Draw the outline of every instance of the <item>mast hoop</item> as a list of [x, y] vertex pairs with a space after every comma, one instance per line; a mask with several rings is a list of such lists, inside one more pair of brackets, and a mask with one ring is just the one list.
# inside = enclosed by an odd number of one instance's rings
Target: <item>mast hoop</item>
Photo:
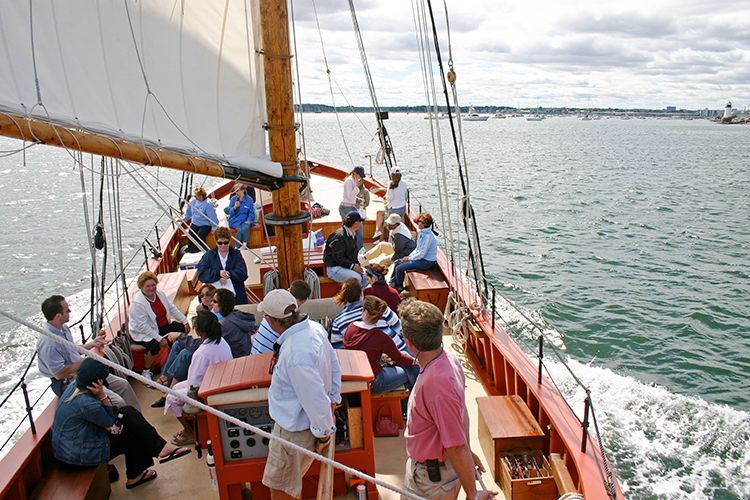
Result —
[[305, 224], [307, 222], [312, 219], [309, 211], [301, 211], [297, 214], [289, 217], [276, 216], [274, 213], [264, 214], [263, 219], [264, 223], [270, 226], [289, 226]]

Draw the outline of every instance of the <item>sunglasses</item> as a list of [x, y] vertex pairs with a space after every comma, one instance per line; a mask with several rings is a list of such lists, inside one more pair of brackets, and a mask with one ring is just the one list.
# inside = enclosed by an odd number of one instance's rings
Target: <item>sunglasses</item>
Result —
[[274, 342], [273, 347], [273, 353], [269, 369], [269, 375], [272, 375], [279, 358], [279, 355], [281, 346], [278, 342]]
[[225, 241], [227, 240], [223, 241], [217, 241], [217, 245], [228, 245], [229, 243], [229, 241]]

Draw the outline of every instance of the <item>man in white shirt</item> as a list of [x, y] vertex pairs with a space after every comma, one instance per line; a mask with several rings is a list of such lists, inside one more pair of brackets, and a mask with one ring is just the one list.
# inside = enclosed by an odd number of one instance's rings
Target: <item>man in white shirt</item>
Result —
[[[336, 430], [333, 409], [341, 400], [341, 369], [334, 351], [329, 343], [321, 325], [300, 315], [295, 297], [288, 290], [273, 290], [267, 294], [257, 310], [264, 313], [270, 327], [280, 335], [274, 346], [275, 355], [271, 367], [273, 372], [269, 395], [269, 412], [275, 423], [272, 434], [312, 451], [324, 448], [335, 435]], [[312, 463], [313, 459], [285, 447], [275, 439], [269, 443], [269, 452], [262, 482], [271, 489], [271, 499], [301, 498], [302, 478]]]

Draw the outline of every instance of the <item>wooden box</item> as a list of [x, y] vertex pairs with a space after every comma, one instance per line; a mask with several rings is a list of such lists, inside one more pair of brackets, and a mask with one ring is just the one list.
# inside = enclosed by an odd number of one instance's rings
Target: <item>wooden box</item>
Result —
[[[502, 453], [498, 454], [499, 483], [506, 500], [554, 500], [558, 498], [557, 487], [549, 463], [540, 450], [510, 453]], [[515, 473], [508, 467], [508, 463], [515, 464], [520, 463], [527, 465], [515, 468]], [[510, 462], [506, 462], [505, 457], [509, 457]], [[523, 470], [523, 474], [518, 474], [519, 470]]]
[[489, 467], [496, 481], [500, 481], [498, 458], [500, 453], [516, 449], [533, 450], [543, 450], [546, 438], [544, 433], [539, 425], [533, 417], [526, 403], [517, 395], [512, 396], [476, 397], [478, 409], [478, 430], [479, 440]]
[[409, 271], [406, 273], [404, 285], [410, 296], [426, 302], [432, 303], [442, 311], [445, 309], [449, 293], [449, 287], [447, 283], [443, 278], [439, 271], [432, 269], [431, 270]]

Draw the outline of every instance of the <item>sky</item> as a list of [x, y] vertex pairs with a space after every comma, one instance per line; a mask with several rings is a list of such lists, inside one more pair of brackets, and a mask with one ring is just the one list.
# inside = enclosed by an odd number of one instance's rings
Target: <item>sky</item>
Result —
[[[722, 109], [729, 100], [737, 109], [750, 108], [750, 0], [595, 0], [446, 0], [451, 32], [451, 50], [461, 105], [484, 105], [648, 108], [659, 109], [672, 105], [682, 109]], [[311, 0], [294, 0], [294, 14], [302, 103], [332, 104], [323, 51], [333, 78], [335, 104], [370, 105], [370, 100], [346, 0], [314, 0], [320, 32]], [[413, 13], [415, 5], [424, 0], [354, 0], [367, 56], [380, 106], [425, 104], [425, 95]], [[440, 42], [444, 64], [448, 59], [448, 39], [445, 35], [445, 12], [442, 0], [433, 0], [433, 9], [441, 31]]]

